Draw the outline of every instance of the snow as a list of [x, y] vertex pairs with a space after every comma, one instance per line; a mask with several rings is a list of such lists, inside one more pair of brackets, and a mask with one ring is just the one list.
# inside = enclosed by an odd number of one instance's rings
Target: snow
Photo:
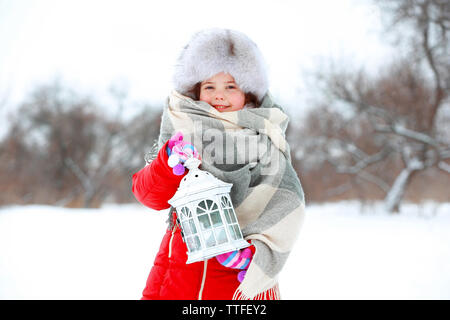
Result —
[[[307, 206], [305, 222], [293, 251], [280, 276], [280, 288], [283, 299], [450, 299], [450, 204], [426, 203], [422, 205], [404, 204], [399, 215], [390, 215], [385, 212], [381, 203], [364, 206], [357, 202], [340, 202]], [[5, 207], [0, 210], [0, 299], [139, 299], [165, 228], [166, 212], [154, 212], [137, 204], [124, 205], [107, 205], [99, 209], [70, 209], [38, 205]]]

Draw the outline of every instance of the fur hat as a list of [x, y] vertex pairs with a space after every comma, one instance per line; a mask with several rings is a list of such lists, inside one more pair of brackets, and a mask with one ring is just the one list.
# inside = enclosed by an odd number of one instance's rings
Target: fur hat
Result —
[[174, 89], [182, 94], [195, 98], [189, 92], [197, 83], [208, 79], [218, 73], [223, 72], [231, 74], [242, 91], [246, 93], [252, 93], [261, 101], [268, 89], [268, 82], [265, 63], [261, 53], [255, 43], [244, 34], [234, 30], [214, 28], [203, 30], [195, 34], [184, 48], [181, 53], [175, 67], [175, 72], [173, 77]]

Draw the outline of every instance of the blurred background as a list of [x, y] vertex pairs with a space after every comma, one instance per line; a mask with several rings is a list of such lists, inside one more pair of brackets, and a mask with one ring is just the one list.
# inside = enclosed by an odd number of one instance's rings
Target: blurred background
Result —
[[[41, 252], [46, 261], [36, 270], [53, 278], [52, 285], [58, 285], [54, 274], [65, 277], [49, 267], [56, 259], [53, 253], [72, 248], [72, 253], [82, 246], [99, 265], [107, 263], [93, 252], [100, 238], [111, 239], [119, 252], [110, 252], [110, 257], [129, 254], [124, 244], [142, 243], [136, 251], [147, 251], [145, 263], [134, 257], [134, 265], [145, 265], [138, 273], [127, 267], [127, 274], [138, 274], [133, 291], [124, 297], [139, 297], [160, 238], [137, 238], [136, 231], [156, 222], [147, 217], [134, 220], [135, 226], [126, 225], [130, 215], [115, 221], [117, 211], [136, 212], [137, 202], [131, 192], [131, 175], [145, 165], [144, 156], [158, 136], [161, 114], [170, 89], [173, 67], [181, 49], [197, 30], [212, 27], [232, 28], [245, 33], [258, 44], [269, 66], [270, 92], [291, 118], [287, 135], [294, 165], [303, 185], [310, 214], [301, 237], [300, 265], [319, 278], [305, 278], [303, 284], [308, 287], [299, 297], [345, 297], [450, 297], [448, 232], [440, 228], [449, 227], [450, 177], [450, 61], [449, 56], [450, 2], [446, 0], [324, 0], [309, 1], [287, 0], [231, 1], [57, 0], [0, 0], [0, 243], [12, 245], [0, 247], [0, 297], [74, 297], [55, 294], [58, 290], [48, 289], [49, 295], [38, 295], [50, 281], [40, 283], [33, 292], [27, 280], [31, 271], [24, 267], [29, 258], [19, 257], [21, 252]], [[360, 266], [359, 271], [374, 268], [385, 278], [372, 278], [372, 295], [348, 289], [344, 295], [319, 285], [318, 279], [328, 272], [328, 281], [335, 288], [350, 287], [341, 275], [357, 274], [348, 265]], [[357, 243], [371, 254], [361, 266], [352, 251], [345, 251], [346, 265], [335, 278], [329, 269], [318, 275], [317, 252], [322, 252], [322, 265], [336, 264], [334, 254]], [[66, 256], [81, 274], [73, 280], [72, 285], [99, 278], [104, 269], [87, 278], [81, 262], [88, 260], [79, 252], [76, 264]], [[97, 216], [98, 220], [59, 220], [50, 214], [57, 208], [58, 215]], [[400, 215], [420, 215], [426, 210], [426, 217], [445, 217], [418, 221], [396, 220]], [[395, 277], [406, 277], [404, 271], [413, 265], [422, 269], [409, 275], [393, 290]], [[336, 243], [346, 241], [337, 251], [321, 242], [332, 237]], [[108, 297], [106, 277], [94, 297]], [[117, 225], [106, 230], [104, 224], [107, 210]], [[392, 218], [388, 220], [365, 220], [368, 213]], [[395, 250], [412, 254], [401, 264]], [[128, 226], [126, 241], [116, 237], [123, 226]], [[390, 292], [376, 285], [384, 284], [383, 279], [389, 279]], [[81, 229], [85, 242], [73, 242]], [[412, 288], [408, 286], [420, 278], [426, 283]], [[368, 279], [361, 273], [361, 281], [353, 279], [356, 287]], [[292, 288], [287, 297], [298, 298], [296, 288]], [[89, 293], [79, 287], [79, 297], [89, 297]], [[162, 235], [165, 221], [157, 219]], [[428, 238], [429, 243], [415, 242], [419, 237]], [[111, 211], [103, 208], [111, 205], [122, 205]], [[381, 248], [391, 251], [389, 257], [383, 256]], [[343, 221], [350, 216], [354, 219], [344, 227]], [[379, 261], [388, 261], [390, 268], [386, 269]], [[58, 241], [67, 245], [63, 248], [55, 247]], [[44, 237], [58, 231], [51, 240]], [[423, 261], [431, 262], [429, 268], [422, 265]], [[375, 251], [379, 260], [371, 260]], [[291, 274], [298, 272], [291, 264]], [[90, 230], [89, 225], [103, 229]]]
[[260, 47], [269, 65], [270, 92], [292, 117], [288, 134], [295, 167], [302, 181], [309, 203], [354, 199], [366, 202], [377, 200], [385, 201], [390, 212], [396, 212], [403, 201], [419, 202], [429, 199], [441, 202], [449, 201], [450, 144], [449, 67], [449, 2], [440, 0], [416, 1], [399, 0], [385, 1], [351, 0], [329, 1], [231, 1], [221, 5], [207, 1], [104, 1], [0, 0], [0, 178], [0, 205], [37, 203], [73, 207], [97, 207], [106, 202], [134, 202], [130, 187], [131, 175], [144, 165], [143, 157], [157, 137], [162, 109], [170, 89], [173, 66], [180, 51], [195, 31], [208, 27], [225, 27], [239, 30], [249, 35]]

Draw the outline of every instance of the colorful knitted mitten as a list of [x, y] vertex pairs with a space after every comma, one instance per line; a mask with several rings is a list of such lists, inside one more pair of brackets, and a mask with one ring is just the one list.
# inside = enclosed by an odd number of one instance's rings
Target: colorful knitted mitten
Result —
[[237, 269], [242, 269], [244, 270], [238, 273], [238, 278], [239, 282], [242, 282], [245, 276], [247, 270], [251, 261], [253, 255], [251, 249], [245, 247], [245, 249], [233, 251], [216, 256], [216, 258], [223, 266], [232, 268]]
[[183, 141], [183, 136], [181, 132], [177, 132], [175, 135], [170, 138], [167, 147], [167, 152], [169, 156], [168, 161], [168, 165], [172, 168], [175, 175], [180, 175], [184, 174], [185, 170], [184, 163], [188, 158], [193, 157], [199, 159], [201, 158], [195, 147], [191, 144], [187, 142]]

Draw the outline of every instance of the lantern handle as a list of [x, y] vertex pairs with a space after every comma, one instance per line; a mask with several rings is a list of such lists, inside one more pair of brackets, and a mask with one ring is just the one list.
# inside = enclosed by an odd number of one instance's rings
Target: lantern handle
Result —
[[184, 165], [187, 169], [191, 170], [196, 169], [200, 166], [201, 162], [199, 159], [193, 157], [189, 157], [184, 163]]

